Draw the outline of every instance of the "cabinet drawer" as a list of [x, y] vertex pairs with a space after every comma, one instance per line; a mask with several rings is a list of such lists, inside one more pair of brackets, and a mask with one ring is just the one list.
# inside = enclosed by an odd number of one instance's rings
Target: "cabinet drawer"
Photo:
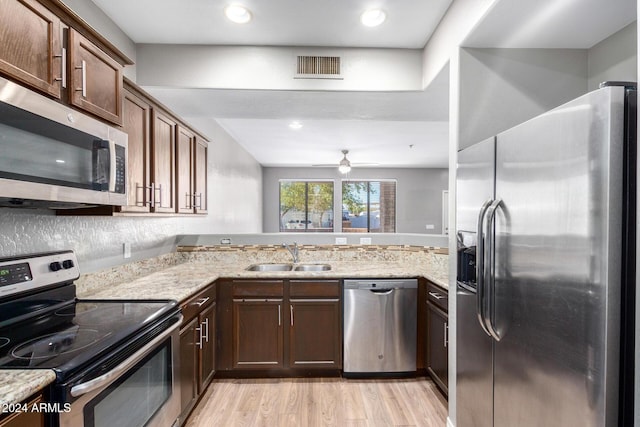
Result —
[[261, 281], [233, 281], [233, 297], [283, 297], [284, 291], [283, 293], [284, 285], [282, 280], [276, 280], [270, 281], [268, 280], [264, 281], [260, 280]]
[[216, 289], [215, 284], [212, 284], [181, 305], [182, 313], [184, 317], [183, 324], [187, 323], [201, 312], [205, 308], [211, 305], [216, 300]]
[[427, 285], [427, 299], [435, 305], [446, 312], [448, 312], [448, 292], [440, 287], [428, 282]]
[[292, 298], [311, 297], [329, 297], [336, 298], [340, 297], [340, 282], [337, 280], [320, 280], [316, 281], [300, 280], [290, 280], [290, 295]]

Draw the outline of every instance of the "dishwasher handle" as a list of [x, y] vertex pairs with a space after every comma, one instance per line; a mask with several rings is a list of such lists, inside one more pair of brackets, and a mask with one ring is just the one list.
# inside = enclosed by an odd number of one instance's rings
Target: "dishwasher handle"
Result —
[[396, 290], [392, 288], [393, 289], [369, 289], [369, 291], [377, 295], [387, 295], [391, 294]]

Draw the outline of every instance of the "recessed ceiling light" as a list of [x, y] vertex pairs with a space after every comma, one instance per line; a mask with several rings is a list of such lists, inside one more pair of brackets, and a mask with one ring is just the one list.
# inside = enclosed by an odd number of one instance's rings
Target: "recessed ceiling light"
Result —
[[289, 124], [290, 129], [297, 130], [303, 127], [303, 126], [300, 122], [296, 121], [294, 121]]
[[252, 17], [250, 10], [244, 6], [236, 4], [232, 4], [225, 8], [225, 14], [227, 18], [233, 22], [242, 24], [250, 21]]
[[380, 25], [385, 21], [386, 17], [386, 13], [381, 9], [371, 9], [364, 12], [361, 16], [361, 23], [366, 26], [370, 27], [374, 27]]
[[56, 159], [56, 161], [55, 159], [56, 163], [64, 164], [65, 162], [65, 160], [61, 159]]

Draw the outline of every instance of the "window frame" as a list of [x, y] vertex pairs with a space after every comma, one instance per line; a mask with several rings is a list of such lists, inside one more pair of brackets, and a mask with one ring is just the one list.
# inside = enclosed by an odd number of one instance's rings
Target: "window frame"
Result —
[[[278, 180], [278, 210], [279, 232], [293, 232], [298, 233], [302, 232], [317, 233], [331, 233], [335, 232], [335, 211], [336, 189], [335, 180], [331, 179], [316, 179], [294, 178], [282, 178]], [[281, 212], [282, 212], [282, 183], [305, 183], [305, 199], [304, 224], [304, 229], [285, 229], [282, 220]], [[309, 184], [331, 184], [332, 188], [332, 193], [331, 209], [333, 220], [330, 227], [326, 229], [318, 229], [308, 228], [310, 222], [309, 217]]]
[[[392, 234], [397, 233], [397, 220], [398, 198], [398, 180], [394, 178], [366, 179], [354, 179], [345, 178], [341, 179], [340, 192], [341, 190], [340, 199], [340, 203], [342, 209], [344, 196], [344, 183], [367, 183], [367, 198], [366, 202], [367, 212], [367, 233], [371, 233], [370, 218], [371, 207], [370, 204], [370, 182], [392, 182], [395, 184], [394, 207], [393, 213], [394, 215], [394, 231], [390, 232], [381, 232], [379, 233]], [[342, 219], [342, 210], [341, 208], [340, 216]], [[357, 233], [364, 233], [366, 232], [354, 232]], [[342, 229], [343, 233], [344, 229]]]

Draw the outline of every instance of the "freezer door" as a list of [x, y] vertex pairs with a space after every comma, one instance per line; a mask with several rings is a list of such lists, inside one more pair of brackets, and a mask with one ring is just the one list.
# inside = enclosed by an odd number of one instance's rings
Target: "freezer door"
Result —
[[494, 426], [499, 427], [568, 426], [597, 427], [617, 425], [617, 406], [619, 346], [622, 171], [624, 88], [610, 87], [592, 92], [497, 136], [496, 151], [496, 199], [503, 201], [495, 217], [495, 284], [493, 288], [492, 323], [500, 339], [494, 346]]
[[493, 423], [493, 399], [492, 340], [482, 329], [478, 320], [475, 272], [475, 250], [478, 242], [476, 233], [480, 211], [487, 200], [492, 200], [494, 195], [495, 155], [495, 141], [493, 137], [458, 152], [456, 204], [458, 247], [458, 272], [456, 328], [457, 335], [456, 370], [457, 427], [491, 427]]

